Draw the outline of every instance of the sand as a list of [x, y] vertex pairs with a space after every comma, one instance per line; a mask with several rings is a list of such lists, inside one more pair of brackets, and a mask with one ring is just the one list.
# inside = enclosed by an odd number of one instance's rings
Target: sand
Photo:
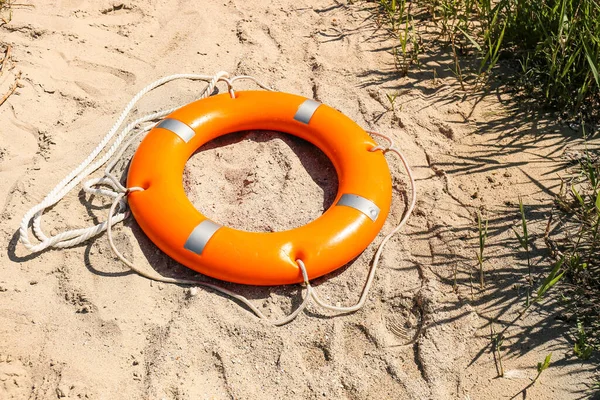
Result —
[[[0, 78], [1, 94], [21, 70], [21, 86], [0, 109], [0, 233], [5, 251], [0, 252], [0, 399], [263, 399], [267, 398], [398, 399], [492, 399], [513, 397], [535, 399], [582, 397], [593, 374], [593, 367], [574, 358], [566, 331], [550, 307], [542, 307], [513, 323], [523, 303], [524, 260], [510, 227], [520, 221], [515, 206], [520, 195], [528, 206], [537, 264], [544, 265], [543, 234], [551, 196], [559, 184], [555, 168], [565, 150], [578, 143], [575, 133], [548, 118], [535, 118], [512, 106], [509, 98], [493, 92], [476, 96], [463, 94], [442, 60], [425, 51], [421, 67], [402, 79], [395, 71], [388, 37], [377, 25], [368, 3], [299, 1], [187, 2], [145, 0], [128, 2], [70, 0], [36, 2], [34, 7], [16, 7], [11, 22], [0, 28], [1, 41], [13, 46], [11, 69]], [[18, 242], [17, 230], [22, 215], [34, 205], [96, 146], [130, 98], [150, 81], [179, 72], [213, 73], [219, 70], [256, 76], [278, 90], [310, 97], [337, 108], [364, 127], [393, 136], [413, 167], [418, 186], [418, 205], [406, 229], [389, 243], [367, 304], [355, 314], [336, 317], [312, 304], [293, 323], [277, 328], [261, 322], [240, 305], [211, 291], [153, 282], [131, 273], [113, 256], [104, 235], [75, 248], [30, 255]], [[328, 158], [308, 143], [280, 133], [247, 132], [230, 135], [204, 147], [189, 160], [184, 177], [185, 189], [197, 208], [218, 222], [245, 230], [266, 231], [294, 228], [316, 218], [332, 203], [338, 180]], [[379, 237], [358, 259], [338, 271], [314, 282], [322, 297], [333, 303], [350, 304], [357, 300], [377, 243], [400, 219], [407, 203], [407, 179], [399, 162], [388, 155], [395, 186], [393, 210]], [[131, 219], [115, 230], [118, 246], [138, 264], [170, 276], [189, 278], [195, 274], [161, 254]], [[46, 214], [46, 231], [55, 232], [105, 220], [109, 203], [85, 195], [77, 189]], [[272, 319], [288, 313], [298, 304], [299, 286], [262, 288], [226, 284], [227, 288], [247, 296]], [[137, 114], [191, 102], [203, 87], [197, 83], [175, 83], [162, 87], [140, 103]], [[475, 264], [477, 209], [490, 218], [485, 290], [479, 290]], [[498, 378], [490, 343], [490, 320], [498, 331], [507, 326], [502, 352], [506, 377]], [[551, 351], [553, 364], [533, 386], [537, 364]], [[392, 105], [385, 94], [398, 95]]]

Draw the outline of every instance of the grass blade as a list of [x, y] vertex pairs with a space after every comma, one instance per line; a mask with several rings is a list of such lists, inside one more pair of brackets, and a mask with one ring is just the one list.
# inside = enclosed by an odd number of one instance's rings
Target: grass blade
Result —
[[586, 57], [590, 67], [590, 69], [594, 77], [597, 86], [600, 86], [600, 79], [596, 65], [594, 61], [590, 55], [590, 51], [585, 39], [582, 42], [582, 43]]
[[558, 273], [564, 262], [564, 258], [561, 258], [556, 264], [550, 273], [543, 282], [539, 289], [538, 289], [536, 297], [536, 301], [541, 300], [548, 290], [554, 286], [563, 276], [566, 271], [564, 271], [559, 274]]
[[457, 26], [457, 29], [461, 31], [463, 34], [471, 43], [477, 50], [481, 52], [482, 50], [481, 46], [479, 45], [475, 39], [459, 26]]

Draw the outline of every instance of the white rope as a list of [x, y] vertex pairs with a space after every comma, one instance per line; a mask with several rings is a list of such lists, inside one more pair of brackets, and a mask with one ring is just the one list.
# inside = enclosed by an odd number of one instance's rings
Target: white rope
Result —
[[[292, 313], [287, 316], [275, 321], [270, 320], [255, 306], [245, 297], [229, 290], [223, 287], [206, 282], [192, 279], [184, 279], [165, 277], [155, 272], [148, 272], [140, 269], [120, 253], [114, 243], [112, 233], [112, 227], [113, 223], [112, 218], [116, 207], [126, 194], [120, 193], [115, 199], [110, 209], [108, 216], [108, 229], [107, 231], [109, 243], [112, 250], [121, 261], [132, 270], [138, 274], [149, 279], [161, 282], [180, 284], [198, 285], [210, 288], [233, 298], [245, 304], [257, 317], [270, 323], [276, 326], [280, 326], [288, 323], [295, 319], [298, 314], [307, 306], [311, 293], [311, 288], [308, 282], [308, 277], [305, 269], [301, 268], [304, 282], [306, 285], [306, 290], [301, 303]], [[143, 191], [143, 188], [133, 187], [127, 191]]]
[[[208, 97], [212, 92], [219, 81], [225, 81], [230, 89], [229, 73], [221, 71], [213, 76], [193, 74], [178, 74], [165, 77], [154, 82], [142, 89], [127, 105], [111, 129], [86, 159], [51, 190], [49, 194], [38, 204], [25, 213], [20, 225], [19, 234], [21, 243], [31, 252], [39, 252], [51, 247], [60, 248], [77, 245], [106, 230], [106, 223], [98, 224], [92, 227], [67, 231], [48, 237], [43, 231], [41, 224], [44, 211], [61, 200], [71, 190], [84, 179], [103, 165], [111, 158], [126, 136], [140, 124], [144, 122], [153, 121], [169, 114], [178, 108], [152, 113], [137, 119], [126, 126], [117, 136], [114, 142], [102, 157], [94, 163], [99, 154], [103, 151], [121, 126], [139, 100], [147, 93], [168, 82], [179, 79], [200, 80], [208, 81], [207, 86], [201, 94], [200, 99]], [[83, 186], [95, 194], [105, 194], [114, 197], [114, 194], [102, 191], [91, 191], [91, 187], [98, 184], [105, 185], [107, 180], [103, 180]], [[28, 228], [31, 223], [33, 232], [41, 243], [35, 244], [31, 242]], [[115, 221], [122, 221], [125, 217], [125, 213], [115, 215]]]
[[[354, 312], [363, 307], [368, 297], [383, 250], [388, 242], [406, 223], [415, 207], [417, 198], [416, 191], [416, 186], [412, 172], [408, 163], [402, 152], [393, 146], [393, 141], [389, 136], [374, 132], [368, 132], [386, 138], [391, 143], [389, 147], [374, 146], [370, 151], [393, 152], [399, 157], [409, 177], [411, 186], [411, 198], [409, 206], [401, 220], [382, 240], [377, 250], [358, 302], [351, 306], [336, 306], [328, 304], [321, 300], [316, 291], [310, 283], [304, 262], [300, 259], [296, 260], [303, 278], [303, 283], [306, 287], [306, 292], [301, 303], [291, 314], [277, 321], [271, 321], [245, 297], [220, 286], [201, 281], [180, 279], [164, 277], [156, 273], [149, 273], [140, 269], [122, 255], [115, 246], [112, 236], [112, 216], [117, 205], [127, 193], [119, 193], [112, 205], [108, 217], [108, 239], [111, 248], [120, 260], [132, 270], [140, 275], [153, 280], [170, 283], [200, 285], [223, 293], [244, 303], [258, 317], [276, 326], [284, 325], [290, 322], [308, 305], [309, 299], [314, 300], [316, 304], [322, 307], [342, 314]], [[142, 191], [142, 188], [134, 187], [127, 191]]]
[[[379, 245], [358, 302], [351, 306], [336, 306], [328, 304], [322, 301], [313, 287], [311, 291], [313, 300], [321, 307], [340, 313], [349, 313], [354, 312], [363, 307], [373, 282], [380, 258], [387, 243], [406, 223], [415, 207], [417, 198], [416, 191], [416, 186], [412, 172], [406, 159], [398, 148], [393, 147], [393, 141], [389, 136], [374, 132], [368, 132], [387, 139], [390, 143], [389, 147], [374, 146], [370, 151], [382, 150], [384, 153], [389, 151], [395, 153], [400, 159], [405, 168], [411, 184], [411, 197], [410, 204], [401, 221], [384, 237]], [[304, 265], [301, 260], [297, 260], [300, 267], [304, 269]], [[310, 283], [306, 287], [311, 288]]]
[[[375, 132], [368, 132], [386, 139], [389, 146], [375, 146], [369, 151], [393, 152], [399, 156], [410, 178], [412, 195], [410, 205], [400, 222], [380, 243], [359, 300], [355, 305], [347, 307], [332, 306], [323, 302], [310, 284], [305, 266], [302, 260], [296, 260], [301, 273], [306, 290], [299, 306], [287, 316], [275, 321], [270, 320], [245, 297], [220, 286], [199, 280], [170, 278], [140, 269], [120, 253], [114, 244], [112, 226], [128, 217], [126, 197], [130, 192], [145, 190], [138, 187], [127, 188], [113, 175], [112, 170], [122, 158], [124, 153], [134, 142], [147, 134], [156, 124], [152, 123], [140, 128], [125, 144], [120, 146], [126, 137], [143, 123], [155, 121], [175, 111], [178, 107], [152, 113], [138, 118], [122, 129], [104, 155], [97, 159], [131, 112], [136, 103], [147, 93], [168, 82], [179, 79], [200, 80], [208, 82], [198, 99], [206, 98], [211, 95], [217, 83], [221, 81], [226, 83], [231, 97], [235, 97], [233, 83], [240, 80], [249, 80], [266, 90], [274, 90], [252, 77], [244, 75], [230, 78], [228, 73], [221, 71], [213, 76], [192, 74], [178, 74], [165, 77], [154, 82], [138, 92], [125, 108], [116, 122], [99, 144], [84, 161], [53, 188], [43, 201], [33, 207], [24, 215], [19, 229], [20, 241], [30, 252], [39, 252], [49, 248], [63, 248], [77, 245], [101, 233], [106, 231], [111, 249], [120, 260], [133, 271], [146, 278], [160, 282], [203, 286], [225, 294], [243, 303], [259, 318], [277, 326], [289, 323], [307, 306], [311, 298], [321, 307], [341, 313], [354, 312], [363, 306], [368, 296], [382, 252], [389, 239], [399, 231], [408, 219], [416, 204], [416, 191], [414, 179], [408, 163], [400, 151], [395, 147], [392, 139], [388, 136]], [[42, 231], [42, 217], [45, 210], [58, 202], [80, 182], [103, 165], [112, 159], [104, 169], [104, 176], [86, 181], [83, 185], [83, 190], [89, 194], [114, 198], [106, 221], [90, 227], [65, 231], [49, 237]], [[36, 245], [31, 242], [28, 229], [31, 224], [34, 235], [40, 240]]]

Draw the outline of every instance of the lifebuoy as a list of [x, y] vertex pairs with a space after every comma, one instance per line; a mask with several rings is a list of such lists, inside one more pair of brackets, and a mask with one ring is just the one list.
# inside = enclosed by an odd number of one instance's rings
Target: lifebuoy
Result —
[[[182, 264], [203, 274], [226, 281], [255, 285], [276, 285], [303, 282], [296, 260], [304, 261], [309, 280], [324, 275], [344, 265], [363, 251], [377, 235], [387, 218], [391, 201], [391, 176], [385, 157], [380, 151], [369, 151], [377, 145], [365, 131], [347, 117], [330, 107], [299, 96], [280, 92], [244, 91], [236, 93], [234, 99], [228, 94], [216, 95], [190, 104], [175, 111], [155, 126], [142, 141], [130, 164], [127, 181], [128, 187], [140, 187], [145, 190], [129, 193], [128, 200], [133, 215], [147, 236], [165, 253]], [[189, 201], [184, 191], [182, 177], [186, 161], [200, 146], [222, 135], [244, 130], [273, 130], [295, 135], [316, 145], [330, 158], [338, 175], [338, 193], [332, 206], [318, 218], [301, 227], [287, 231], [267, 233], [242, 231], [219, 225], [200, 213]]]

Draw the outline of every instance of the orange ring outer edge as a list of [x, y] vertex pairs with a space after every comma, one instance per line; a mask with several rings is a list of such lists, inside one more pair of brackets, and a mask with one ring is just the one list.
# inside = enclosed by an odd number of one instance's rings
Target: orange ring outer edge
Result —
[[[167, 117], [182, 121], [194, 129], [196, 135], [187, 143], [169, 130], [154, 128], [141, 143], [130, 164], [127, 182], [128, 187], [140, 186], [147, 190], [130, 193], [128, 200], [134, 217], [147, 236], [165, 253], [182, 264], [201, 273], [221, 280], [252, 285], [278, 285], [302, 282], [302, 277], [295, 259], [304, 260], [310, 280], [324, 275], [348, 263], [366, 249], [381, 229], [389, 212], [391, 201], [391, 178], [386, 159], [380, 151], [368, 152], [376, 144], [370, 136], [354, 122], [339, 112], [325, 105], [318, 107], [308, 125], [292, 119], [305, 97], [280, 92], [245, 91], [236, 93], [236, 99], [225, 93], [194, 102], [177, 110]], [[229, 133], [248, 130], [274, 130], [294, 135], [313, 143], [327, 155], [336, 169], [339, 184], [337, 196], [332, 206], [318, 218], [296, 229], [272, 233], [243, 231], [223, 226], [213, 235], [200, 256], [183, 248], [189, 235], [198, 224], [207, 218], [194, 207], [186, 196], [183, 186], [183, 172], [187, 161], [198, 148], [210, 140]], [[355, 208], [334, 205], [344, 193], [360, 195], [374, 202], [381, 209], [378, 218], [374, 222]]]

